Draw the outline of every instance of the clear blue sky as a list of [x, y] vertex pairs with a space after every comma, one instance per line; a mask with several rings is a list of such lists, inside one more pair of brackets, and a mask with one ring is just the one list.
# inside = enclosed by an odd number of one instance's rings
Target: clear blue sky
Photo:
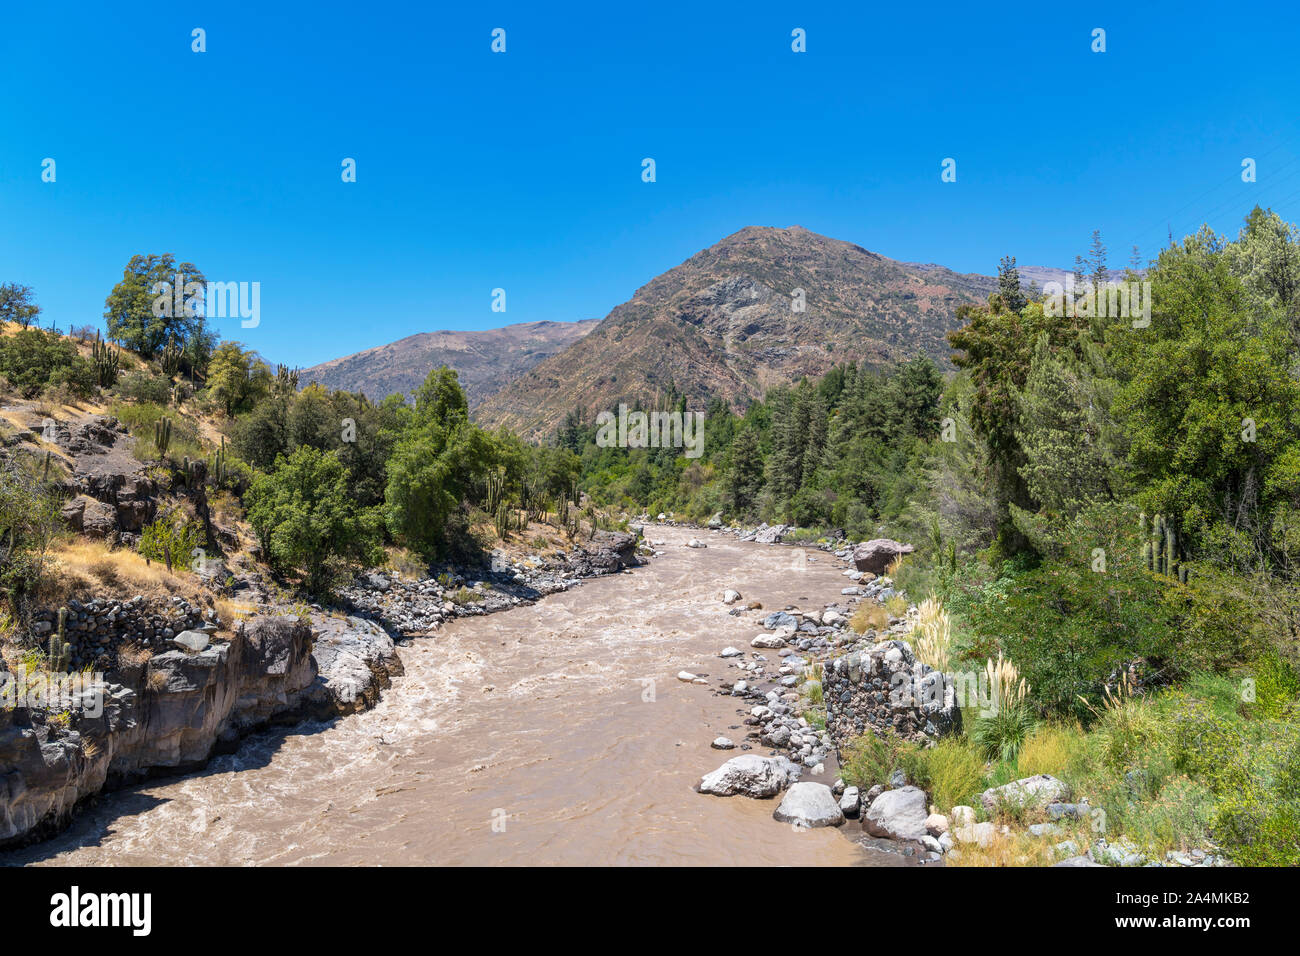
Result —
[[[1204, 221], [1231, 233], [1255, 201], [1300, 220], [1300, 18], [1295, 4], [1121, 3], [702, 4], [476, 5], [330, 3], [6, 3], [0, 45], [0, 280], [30, 284], [58, 327], [101, 321], [104, 298], [133, 252], [170, 252], [196, 263], [214, 280], [262, 282], [260, 328], [218, 327], [274, 360], [303, 366], [420, 331], [602, 316], [650, 278], [744, 225], [799, 225], [891, 256], [991, 274], [1005, 252], [1025, 263], [1068, 266], [1098, 228], [1119, 265], [1136, 241], [1145, 254]], [[1245, 156], [1259, 160], [1258, 183], [1239, 181]], [[940, 183], [940, 160], [957, 159], [958, 182]], [[358, 183], [340, 182], [342, 158], [358, 160]], [[208, 53], [190, 52], [192, 28], [206, 28]], [[507, 53], [490, 52], [492, 28], [507, 29]], [[1107, 53], [1090, 52], [1092, 28], [1107, 29]], [[492, 288], [507, 289], [507, 313], [490, 312]], [[792, 28], [806, 29], [808, 53], [790, 52]], [[641, 159], [656, 159], [658, 182], [641, 182]], [[57, 160], [57, 183], [41, 182], [43, 158]]]

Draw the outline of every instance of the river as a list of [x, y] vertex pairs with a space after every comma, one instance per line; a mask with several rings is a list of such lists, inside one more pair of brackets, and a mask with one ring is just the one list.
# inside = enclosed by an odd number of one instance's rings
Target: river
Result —
[[732, 586], [770, 610], [792, 605], [817, 610], [840, 596], [843, 564], [824, 552], [800, 566], [794, 549], [740, 542], [730, 536], [706, 535], [707, 549], [686, 548], [693, 531], [651, 527], [648, 537], [663, 541], [665, 554], [635, 571], [592, 580], [530, 606], [455, 621], [400, 648], [405, 670], [373, 710], [321, 725], [259, 733], [199, 773], [153, 781], [104, 796], [54, 840], [1, 856], [4, 862], [49, 865], [426, 865], [431, 864], [888, 865], [899, 858], [862, 847], [837, 830], [797, 830], [770, 817], [777, 802], [700, 795], [691, 786], [730, 756], [708, 746], [718, 734], [744, 741], [740, 701], [676, 679], [680, 669], [708, 675], [711, 686], [729, 670], [717, 655], [728, 643], [747, 649], [760, 615], [729, 616], [720, 592]]

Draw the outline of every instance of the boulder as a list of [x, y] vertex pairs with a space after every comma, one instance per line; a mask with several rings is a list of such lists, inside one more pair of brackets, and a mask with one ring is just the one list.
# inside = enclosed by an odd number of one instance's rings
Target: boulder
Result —
[[792, 823], [801, 827], [814, 828], [843, 825], [845, 818], [829, 787], [824, 784], [812, 782], [802, 782], [791, 785], [774, 813], [774, 818], [781, 822]]
[[879, 538], [860, 544], [854, 551], [852, 556], [857, 571], [883, 574], [891, 563], [899, 556], [912, 553], [915, 549], [912, 545], [898, 542], [891, 539]]
[[858, 787], [846, 787], [840, 797], [839, 806], [841, 811], [847, 818], [856, 818], [860, 812], [861, 798], [861, 794]]
[[873, 836], [901, 840], [918, 840], [927, 835], [926, 822], [928, 815], [928, 801], [924, 791], [914, 786], [907, 786], [885, 791], [873, 800], [863, 816], [863, 828]]
[[1062, 781], [1046, 774], [1019, 779], [1003, 786], [986, 790], [981, 796], [981, 802], [989, 812], [1000, 806], [1011, 806], [1023, 809], [1044, 809], [1050, 804], [1060, 802], [1068, 798], [1070, 788]]
[[736, 745], [732, 740], [724, 736], [719, 736], [712, 741], [710, 748], [720, 750], [727, 750], [734, 749]]
[[700, 792], [721, 796], [739, 795], [754, 798], [766, 798], [774, 796], [799, 778], [800, 768], [784, 757], [762, 757], [757, 755], [747, 754], [731, 758], [719, 768], [703, 777], [695, 788]]
[[172, 638], [173, 643], [187, 652], [193, 654], [199, 653], [206, 649], [210, 643], [209, 635], [203, 631], [195, 630], [186, 630]]
[[722, 600], [724, 604], [731, 605], [742, 599], [742, 595], [736, 590], [732, 589], [728, 589], [724, 592]]

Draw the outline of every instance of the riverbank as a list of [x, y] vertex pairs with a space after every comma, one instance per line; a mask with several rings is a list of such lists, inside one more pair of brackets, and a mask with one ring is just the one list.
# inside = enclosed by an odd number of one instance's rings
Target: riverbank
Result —
[[71, 675], [48, 670], [29, 654], [11, 668], [0, 660], [0, 677], [7, 694], [0, 716], [0, 849], [42, 840], [64, 829], [91, 799], [150, 778], [200, 770], [215, 756], [233, 751], [248, 735], [275, 725], [327, 726], [324, 722], [374, 706], [403, 667], [396, 645], [412, 635], [436, 630], [446, 620], [504, 610], [568, 588], [584, 578], [612, 573], [637, 564], [635, 535], [598, 531], [586, 545], [521, 564], [503, 559], [490, 568], [444, 569], [438, 577], [406, 581], [374, 570], [342, 594], [344, 609], [273, 604], [257, 585], [242, 588], [236, 621], [222, 621], [210, 596], [205, 607], [176, 597], [157, 606], [143, 597], [99, 600], [35, 614], [34, 628], [56, 636], [58, 647], [66, 646]]
[[[718, 535], [706, 549], [692, 549], [685, 530], [647, 528], [647, 537], [664, 540], [662, 556], [629, 574], [605, 575], [504, 614], [463, 616], [446, 621], [431, 639], [410, 640], [399, 647], [405, 671], [374, 707], [318, 727], [273, 728], [250, 736], [234, 754], [219, 755], [198, 775], [149, 782], [103, 797], [54, 839], [7, 856], [7, 862], [54, 864], [502, 864], [551, 863], [891, 865], [899, 857], [874, 853], [828, 831], [800, 831], [772, 822], [772, 801], [721, 800], [694, 793], [691, 787], [724, 756], [709, 746], [717, 736], [743, 737], [737, 697], [711, 692], [724, 678], [719, 649], [752, 638], [760, 628], [721, 600], [728, 586], [773, 609], [839, 601], [845, 578], [830, 562], [813, 561], [799, 574], [790, 573], [791, 549], [768, 548]], [[704, 676], [709, 688], [677, 680], [682, 669]]]

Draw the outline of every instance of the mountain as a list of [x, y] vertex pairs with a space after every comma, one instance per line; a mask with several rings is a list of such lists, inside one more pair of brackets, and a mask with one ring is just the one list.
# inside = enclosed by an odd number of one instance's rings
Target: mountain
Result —
[[[1048, 282], [1057, 282], [1064, 288], [1069, 287], [1073, 276], [1073, 270], [1042, 266], [1017, 266], [1022, 286], [1028, 288], [1033, 284], [1041, 291]], [[1113, 267], [1109, 269], [1109, 281], [1124, 282], [1128, 267], [1123, 267]], [[1145, 277], [1146, 269], [1138, 269], [1137, 273], [1139, 277]]]
[[376, 402], [393, 393], [409, 394], [422, 383], [430, 370], [445, 364], [456, 371], [472, 408], [544, 359], [563, 350], [595, 328], [599, 320], [589, 319], [575, 322], [540, 321], [478, 331], [440, 331], [421, 333], [308, 368], [299, 373], [302, 386], [315, 381], [332, 390], [360, 391]]
[[[948, 368], [951, 352], [944, 335], [958, 325], [954, 312], [963, 303], [983, 303], [997, 285], [993, 277], [955, 273], [940, 266], [900, 262], [794, 225], [789, 228], [746, 227], [648, 282], [575, 344], [541, 362], [479, 405], [476, 418], [488, 425], [504, 424], [531, 437], [549, 435], [571, 409], [590, 417], [627, 399], [649, 403], [672, 387], [689, 396], [693, 410], [710, 398], [723, 398], [739, 409], [770, 386], [824, 373], [834, 364], [852, 359], [877, 367], [923, 351]], [[804, 290], [805, 310], [794, 312], [791, 298], [797, 289]]]

